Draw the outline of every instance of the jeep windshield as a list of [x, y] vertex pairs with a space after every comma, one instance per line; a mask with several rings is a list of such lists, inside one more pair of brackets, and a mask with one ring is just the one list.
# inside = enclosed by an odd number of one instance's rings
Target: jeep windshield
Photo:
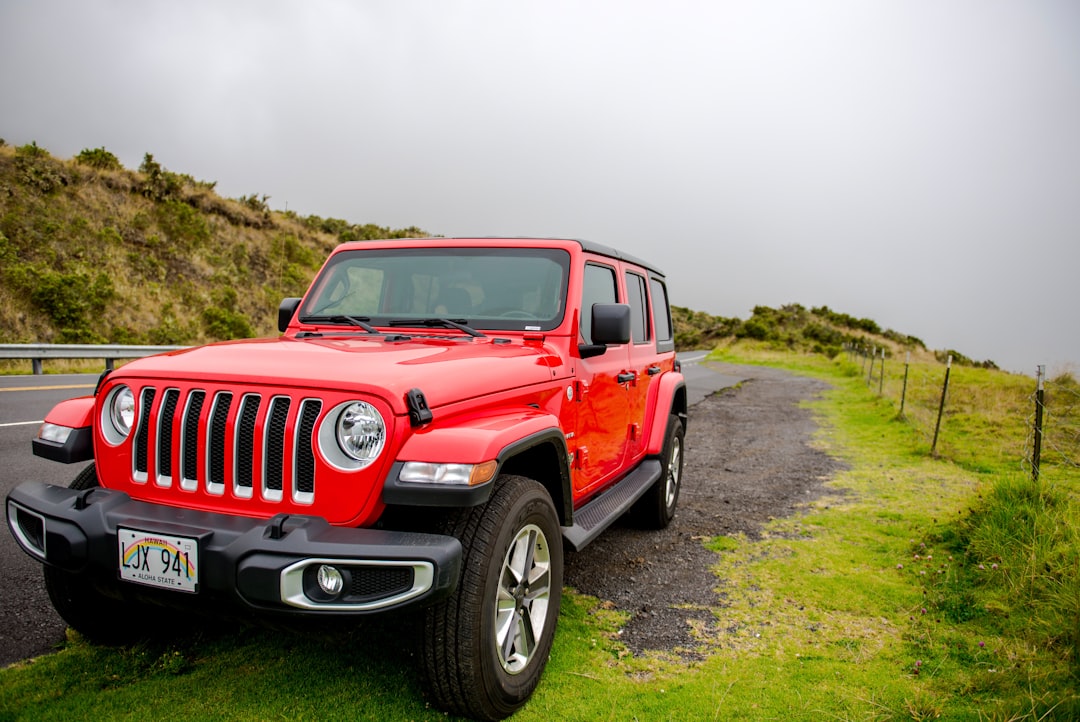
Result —
[[563, 321], [570, 255], [562, 249], [528, 248], [461, 248], [419, 248], [352, 250], [336, 254], [317, 278], [299, 313], [302, 322], [319, 323], [331, 319], [359, 319], [372, 326], [467, 327], [493, 330], [550, 331]]

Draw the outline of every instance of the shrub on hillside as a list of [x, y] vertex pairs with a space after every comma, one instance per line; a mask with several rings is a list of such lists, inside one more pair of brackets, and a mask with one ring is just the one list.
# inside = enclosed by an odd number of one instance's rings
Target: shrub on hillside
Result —
[[92, 149], [83, 149], [76, 157], [76, 162], [94, 168], [101, 170], [119, 170], [123, 168], [117, 157], [103, 147]]
[[228, 340], [240, 338], [249, 338], [255, 336], [254, 330], [247, 318], [235, 310], [238, 302], [238, 297], [235, 289], [230, 287], [218, 290], [214, 295], [214, 305], [204, 309], [202, 316], [204, 327], [208, 336], [218, 340]]
[[70, 183], [69, 174], [62, 163], [52, 158], [46, 150], [37, 146], [35, 142], [15, 148], [15, 164], [19, 174], [19, 180], [24, 186], [47, 195]]
[[88, 330], [100, 326], [95, 321], [103, 312], [107, 303], [115, 297], [115, 291], [110, 277], [102, 272], [93, 277], [83, 272], [72, 272], [66, 273], [24, 264], [7, 269], [5, 280], [26, 296], [37, 310], [47, 316], [58, 331], [62, 341], [69, 342], [100, 343], [104, 340], [97, 334]]
[[196, 209], [181, 201], [169, 199], [161, 202], [156, 206], [156, 213], [159, 226], [164, 231], [169, 242], [177, 249], [187, 251], [202, 247], [210, 241], [212, 235], [210, 227], [205, 216]]
[[141, 191], [145, 196], [154, 200], [161, 201], [175, 196], [183, 185], [179, 176], [164, 169], [162, 165], [153, 159], [153, 154], [145, 153], [143, 161], [139, 168], [139, 172], [145, 175]]
[[995, 370], [999, 368], [996, 363], [991, 360], [977, 361], [953, 349], [939, 350], [934, 352], [935, 359], [943, 364], [947, 362], [950, 356], [955, 364], [961, 366], [990, 369]]

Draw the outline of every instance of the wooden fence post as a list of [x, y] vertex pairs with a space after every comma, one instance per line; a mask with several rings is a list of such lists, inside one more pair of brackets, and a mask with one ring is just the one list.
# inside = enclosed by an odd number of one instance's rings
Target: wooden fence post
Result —
[[1043, 435], [1044, 389], [1044, 380], [1045, 366], [1040, 364], [1037, 368], [1037, 388], [1035, 398], [1035, 416], [1032, 461], [1032, 481], [1038, 484], [1040, 472], [1042, 439]]
[[905, 360], [905, 368], [903, 382], [899, 416], [903, 418], [906, 396], [906, 390], [908, 379], [910, 360], [910, 351], [908, 351]]
[[951, 353], [948, 357], [944, 381], [936, 424], [931, 449], [931, 455], [936, 457], [936, 446], [938, 438], [949, 383], [949, 379], [951, 368], [952, 356]]
[[881, 361], [879, 375], [879, 396], [883, 395], [883, 387], [885, 371], [885, 349], [883, 346], [881, 349]]

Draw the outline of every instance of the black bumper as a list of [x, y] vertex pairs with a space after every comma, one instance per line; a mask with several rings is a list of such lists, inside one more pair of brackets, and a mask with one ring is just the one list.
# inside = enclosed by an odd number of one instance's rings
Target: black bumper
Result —
[[[455, 537], [425, 533], [334, 527], [318, 516], [282, 515], [266, 520], [176, 508], [132, 500], [126, 493], [98, 488], [82, 491], [27, 481], [9, 493], [6, 506], [9, 528], [22, 549], [37, 560], [73, 573], [109, 580], [136, 593], [144, 585], [120, 580], [118, 528], [196, 539], [198, 546], [198, 584], [195, 595], [177, 591], [162, 592], [173, 601], [184, 604], [186, 598], [228, 597], [248, 608], [302, 615], [366, 614], [423, 605], [448, 596], [456, 587], [460, 575], [461, 545]], [[331, 600], [312, 586], [318, 566], [331, 564], [345, 575], [348, 591]]]

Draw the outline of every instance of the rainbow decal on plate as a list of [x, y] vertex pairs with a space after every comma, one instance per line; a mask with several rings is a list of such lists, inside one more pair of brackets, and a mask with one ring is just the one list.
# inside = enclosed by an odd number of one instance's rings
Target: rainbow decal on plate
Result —
[[160, 533], [120, 528], [117, 535], [119, 550], [119, 573], [122, 580], [160, 588], [189, 592], [197, 592], [198, 582], [198, 542], [196, 538], [166, 535]]

